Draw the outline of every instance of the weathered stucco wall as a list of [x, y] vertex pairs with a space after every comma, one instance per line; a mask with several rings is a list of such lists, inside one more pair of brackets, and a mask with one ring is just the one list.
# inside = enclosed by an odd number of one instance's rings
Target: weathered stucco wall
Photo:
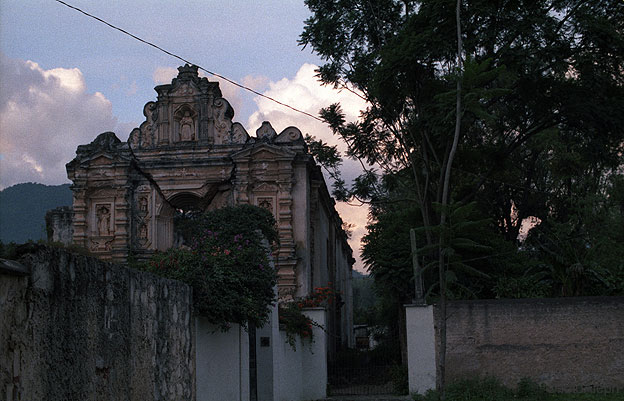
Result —
[[624, 297], [588, 297], [582, 298], [527, 299], [523, 300], [494, 300], [450, 302], [448, 308], [447, 331], [448, 346], [447, 357], [447, 379], [451, 381], [462, 378], [480, 376], [498, 377], [505, 385], [515, 386], [521, 378], [529, 378], [552, 389], [565, 391], [624, 388]]
[[250, 400], [249, 353], [249, 334], [242, 326], [235, 324], [226, 332], [222, 332], [219, 327], [212, 324], [204, 317], [197, 317], [195, 322], [196, 332], [196, 363], [197, 401], [220, 401], [224, 400], [245, 401]]
[[0, 273], [0, 380], [2, 384], [2, 399], [15, 400], [194, 400], [194, 357], [191, 289], [185, 284], [53, 248], [39, 247], [21, 258], [20, 262], [31, 269], [31, 275], [19, 276]]

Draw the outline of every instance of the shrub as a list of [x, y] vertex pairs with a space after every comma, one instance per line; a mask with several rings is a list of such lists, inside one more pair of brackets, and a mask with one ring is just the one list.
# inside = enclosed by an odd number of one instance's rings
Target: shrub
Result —
[[329, 282], [327, 287], [316, 287], [308, 296], [294, 300], [280, 303], [279, 308], [279, 320], [280, 328], [286, 332], [287, 340], [288, 344], [294, 349], [296, 348], [296, 335], [303, 339], [309, 339], [310, 343], [314, 341], [313, 330], [313, 326], [322, 327], [303, 314], [302, 309], [316, 307], [327, 307], [335, 302], [340, 294], [331, 287], [332, 282]]
[[314, 322], [302, 313], [302, 310], [296, 302], [287, 302], [279, 304], [279, 321], [280, 329], [283, 329], [286, 333], [287, 342], [293, 350], [296, 350], [296, 337], [298, 336], [302, 339], [309, 339], [310, 342], [314, 342], [313, 329]]
[[532, 398], [537, 400], [538, 398], [543, 397], [547, 394], [546, 390], [541, 386], [528, 378], [523, 378], [518, 382], [517, 391], [517, 396], [520, 397]]
[[393, 390], [395, 394], [401, 395], [409, 393], [409, 385], [408, 370], [407, 366], [397, 365], [393, 365], [390, 372], [391, 379], [393, 386]]
[[230, 323], [237, 323], [243, 325], [250, 323], [260, 327], [267, 321], [270, 314], [270, 307], [275, 301], [274, 287], [277, 281], [277, 276], [269, 258], [266, 240], [275, 241], [277, 237], [273, 216], [267, 210], [245, 205], [220, 209], [202, 214], [191, 214], [177, 218], [176, 225], [184, 241], [182, 246], [154, 255], [150, 261], [142, 265], [143, 269], [168, 278], [180, 280], [192, 286], [193, 290], [193, 301], [196, 313], [205, 317], [225, 331], [230, 327]]
[[[543, 387], [529, 379], [522, 379], [518, 384], [516, 392], [504, 386], [494, 378], [477, 378], [451, 383], [447, 386], [445, 401], [508, 401], [513, 400], [524, 401], [617, 401], [623, 400], [622, 393], [577, 393], [573, 394], [561, 393], [549, 393]], [[436, 391], [429, 390], [425, 395], [413, 395], [414, 401], [440, 401], [440, 394]]]

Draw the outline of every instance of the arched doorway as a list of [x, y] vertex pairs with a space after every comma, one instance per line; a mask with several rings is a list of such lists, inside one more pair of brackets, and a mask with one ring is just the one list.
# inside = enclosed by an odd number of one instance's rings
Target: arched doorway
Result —
[[163, 203], [156, 219], [157, 227], [157, 233], [156, 250], [164, 251], [181, 242], [177, 235], [175, 227], [176, 216], [179, 216], [192, 213], [202, 213], [206, 208], [202, 198], [196, 194], [189, 192], [181, 192], [170, 197], [167, 201]]

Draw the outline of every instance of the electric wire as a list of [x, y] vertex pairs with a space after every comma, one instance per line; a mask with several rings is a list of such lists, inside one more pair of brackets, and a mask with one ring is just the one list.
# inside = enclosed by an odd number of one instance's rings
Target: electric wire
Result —
[[211, 75], [221, 79], [244, 90], [248, 91], [254, 94], [294, 111], [307, 116], [324, 123], [325, 121], [318, 117], [305, 111], [301, 110], [267, 95], [261, 93], [255, 90], [226, 77], [222, 75], [209, 70], [180, 56], [153, 43], [139, 37], [103, 19], [89, 13], [79, 8], [69, 4], [61, 0], [54, 0], [54, 1], [83, 14], [104, 24], [138, 41], [154, 48], [162, 52], [187, 64], [194, 65], [199, 69]]
[[[201, 70], [211, 75], [221, 79], [233, 85], [301, 114], [305, 115], [323, 123], [327, 123], [323, 119], [305, 111], [299, 109], [255, 90], [237, 82], [225, 76], [207, 69], [153, 43], [135, 35], [101, 18], [87, 12], [62, 0], [53, 0], [86, 16], [96, 20], [136, 40], [185, 63], [196, 66]], [[501, 184], [535, 193], [539, 193], [550, 194], [535, 188], [525, 188], [518, 185], [487, 177], [485, 177], [485, 181], [495, 182]], [[345, 83], [341, 83], [341, 87], [358, 96], [367, 102], [368, 100], [356, 91], [348, 87]], [[479, 174], [475, 173], [461, 169], [462, 168], [452, 167], [453, 170], [459, 171], [477, 177], [484, 178]]]
[[[187, 64], [194, 65], [199, 69], [213, 76], [221, 79], [231, 84], [296, 112], [307, 116], [325, 124], [323, 119], [266, 95], [233, 80], [225, 76], [207, 69], [153, 43], [133, 34], [126, 30], [106, 21], [75, 6], [69, 4], [61, 0], [54, 0], [54, 1], [76, 11], [128, 36], [161, 52], [166, 54]], [[528, 188], [498, 180], [491, 178], [485, 177], [485, 181], [495, 182], [512, 187], [514, 187], [531, 192], [542, 193], [548, 193], [532, 188]], [[490, 258], [516, 252], [517, 250], [465, 260], [464, 262]], [[341, 83], [341, 87], [356, 95], [367, 102], [369, 100], [354, 90], [348, 87], [345, 83]], [[479, 177], [481, 175], [452, 166], [452, 169], [471, 175]], [[350, 206], [361, 206], [367, 202], [360, 201], [361, 205], [355, 205], [347, 202]], [[378, 22], [371, 4], [371, 10], [378, 24]]]

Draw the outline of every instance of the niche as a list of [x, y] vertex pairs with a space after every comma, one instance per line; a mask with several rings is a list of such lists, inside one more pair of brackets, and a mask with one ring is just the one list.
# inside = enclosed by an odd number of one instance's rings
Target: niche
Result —
[[181, 142], [195, 141], [198, 137], [197, 128], [197, 113], [189, 105], [185, 104], [178, 108], [174, 115], [176, 131], [175, 140]]

